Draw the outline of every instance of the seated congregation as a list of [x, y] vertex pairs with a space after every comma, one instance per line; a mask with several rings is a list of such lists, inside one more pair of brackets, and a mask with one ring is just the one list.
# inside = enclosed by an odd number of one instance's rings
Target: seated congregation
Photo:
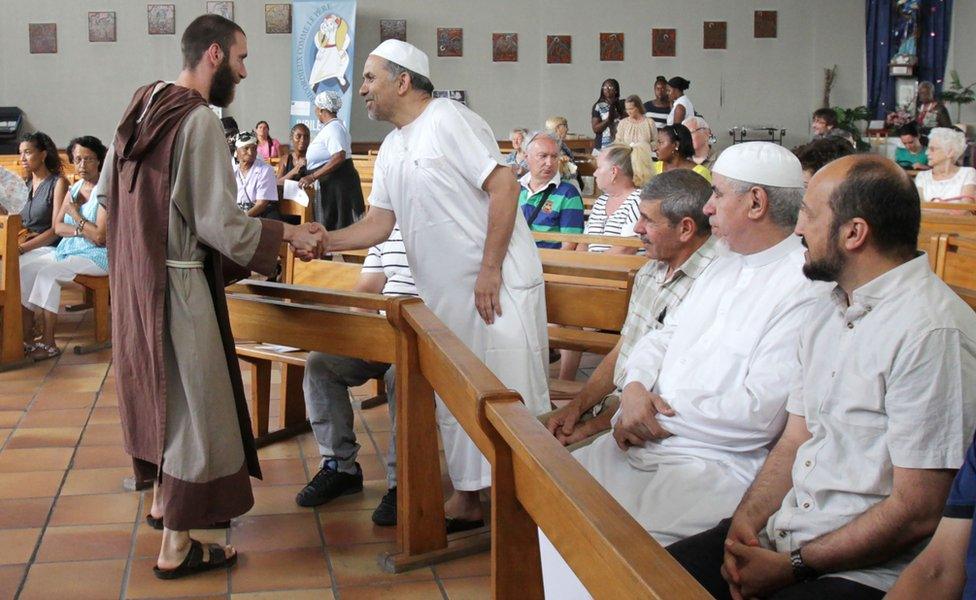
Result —
[[[320, 131], [295, 124], [287, 146], [272, 138], [263, 119], [252, 133], [218, 121], [205, 104], [227, 105], [242, 76], [247, 37], [238, 25], [212, 14], [194, 19], [183, 35], [184, 68], [175, 84], [159, 82], [138, 89], [109, 148], [92, 136], [75, 137], [67, 147], [75, 181], [69, 183], [54, 140], [40, 131], [23, 138], [19, 159], [28, 193], [18, 244], [20, 276], [24, 355], [33, 360], [55, 359], [61, 288], [80, 276], [111, 277], [120, 408], [138, 485], [154, 488], [144, 521], [163, 533], [153, 574], [164, 581], [235, 566], [237, 548], [192, 539], [190, 530], [225, 528], [255, 505], [250, 478], [261, 474], [249, 410], [268, 418], [252, 385], [248, 407], [230, 323], [248, 317], [224, 285], [254, 273], [282, 280], [258, 287], [262, 302], [322, 319], [364, 314], [397, 331], [395, 363], [306, 348], [300, 391], [317, 455], [312, 477], [294, 490], [295, 509], [328, 511], [347, 496], [364, 493], [363, 438], [351, 389], [381, 380], [391, 424], [385, 456], [385, 488], [369, 515], [377, 527], [404, 527], [429, 509], [397, 491], [407, 473], [440, 473], [440, 465], [416, 466], [417, 441], [398, 430], [398, 419], [430, 394], [430, 428], [419, 433], [434, 453], [440, 441], [451, 490], [435, 514], [445, 535], [506, 526], [497, 514], [523, 519], [517, 533], [492, 540], [539, 548], [524, 585], [556, 600], [600, 597], [576, 567], [592, 538], [572, 547], [566, 529], [537, 519], [513, 489], [534, 474], [556, 487], [570, 475], [511, 460], [516, 448], [491, 415], [517, 395], [527, 448], [548, 446], [598, 485], [661, 548], [663, 564], [716, 598], [914, 598], [976, 595], [972, 521], [976, 497], [976, 314], [919, 251], [924, 201], [976, 201], [976, 170], [959, 165], [966, 137], [954, 128], [905, 126], [896, 160], [858, 151], [830, 110], [814, 112], [814, 138], [792, 151], [772, 142], [743, 142], [713, 154], [714, 135], [686, 94], [692, 83], [679, 76], [653, 81], [654, 101], [621, 95], [618, 81], [607, 79], [592, 110], [593, 154], [573, 152], [565, 117], [552, 117], [537, 130], [513, 129], [506, 159], [486, 121], [459, 102], [434, 97], [427, 54], [405, 42], [386, 40], [366, 57], [361, 91], [371, 117], [395, 125], [375, 157], [354, 156], [338, 92], [320, 92], [313, 101]], [[556, 285], [574, 284], [582, 302], [608, 289], [627, 299], [618, 331], [556, 321]], [[327, 268], [366, 249], [350, 293], [295, 285], [295, 269]], [[564, 343], [554, 332], [613, 339], [585, 381], [577, 382], [586, 344]], [[309, 219], [284, 213], [284, 183], [294, 181], [310, 193]], [[137, 175], [132, 165], [174, 165], [157, 206], [144, 201], [161, 182]], [[450, 387], [480, 390], [476, 418], [441, 393]], [[179, 107], [182, 125], [166, 134], [167, 114], [159, 106]], [[312, 300], [318, 292], [354, 308], [346, 312]], [[455, 370], [438, 377], [424, 369], [437, 360]], [[238, 72], [222, 90], [218, 74], [230, 63]], [[481, 495], [501, 480], [511, 488], [493, 490], [490, 514]], [[152, 136], [170, 141], [165, 152], [146, 149]], [[135, 203], [166, 231], [152, 233]], [[403, 309], [423, 302], [429, 321]], [[306, 335], [356, 337], [338, 329]], [[617, 526], [595, 519], [594, 530]]]

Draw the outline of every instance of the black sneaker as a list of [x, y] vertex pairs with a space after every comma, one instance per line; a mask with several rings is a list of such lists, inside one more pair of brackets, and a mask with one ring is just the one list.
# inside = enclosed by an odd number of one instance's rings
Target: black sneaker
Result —
[[356, 462], [356, 474], [349, 474], [337, 470], [337, 464], [335, 460], [329, 460], [312, 479], [296, 496], [296, 503], [303, 507], [312, 507], [321, 505], [340, 496], [361, 492], [363, 488], [363, 477], [360, 465]]
[[376, 525], [387, 527], [396, 525], [397, 521], [397, 488], [394, 486], [388, 490], [375, 510], [372, 515], [372, 520]]

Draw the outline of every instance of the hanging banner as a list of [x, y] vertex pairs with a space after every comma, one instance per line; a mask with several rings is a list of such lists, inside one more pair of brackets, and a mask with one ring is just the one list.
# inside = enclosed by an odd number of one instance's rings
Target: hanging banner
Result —
[[314, 97], [319, 93], [329, 90], [337, 91], [343, 95], [342, 106], [337, 116], [350, 129], [351, 106], [356, 96], [357, 89], [353, 80], [356, 12], [356, 0], [295, 0], [293, 4], [292, 65], [290, 127], [302, 122], [310, 128], [313, 137], [321, 127], [314, 110]]

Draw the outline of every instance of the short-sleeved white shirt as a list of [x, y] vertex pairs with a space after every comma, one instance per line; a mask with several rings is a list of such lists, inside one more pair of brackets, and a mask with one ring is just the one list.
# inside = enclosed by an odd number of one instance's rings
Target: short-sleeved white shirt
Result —
[[239, 163], [234, 163], [234, 172], [237, 185], [237, 205], [244, 211], [250, 210], [259, 200], [277, 202], [278, 196], [275, 169], [263, 161], [260, 157], [256, 157], [252, 166], [245, 175], [241, 173]]
[[[606, 236], [637, 237], [634, 227], [639, 219], [640, 189], [635, 189], [621, 204], [612, 215], [607, 215], [606, 206], [608, 198], [606, 194], [600, 196], [595, 203], [584, 229], [584, 234]], [[610, 249], [610, 245], [600, 244], [589, 244], [587, 249], [591, 252], [605, 252]]]
[[[958, 469], [963, 463], [976, 421], [976, 314], [932, 272], [924, 254], [888, 272], [852, 292], [850, 304], [839, 288], [819, 301], [808, 314], [800, 338], [799, 358], [801, 367], [787, 403], [787, 412], [804, 417], [811, 436], [798, 450], [792, 468], [793, 487], [778, 510], [768, 521], [766, 532], [776, 551], [789, 552], [816, 538], [843, 527], [892, 493], [894, 467], [913, 469]], [[921, 548], [912, 549], [878, 566], [831, 574], [886, 591]]]
[[915, 184], [923, 201], [936, 201], [940, 199], [956, 198], [962, 194], [963, 187], [967, 185], [976, 185], [976, 170], [972, 167], [961, 167], [951, 178], [943, 180], [934, 180], [931, 170], [921, 171], [915, 176]]
[[341, 151], [345, 152], [347, 158], [351, 158], [351, 137], [343, 122], [339, 119], [334, 119], [323, 126], [309, 145], [306, 155], [307, 167], [309, 172], [320, 167], [329, 161], [333, 155]]
[[684, 118], [686, 119], [695, 115], [695, 111], [692, 103], [686, 95], [683, 95], [675, 101], [667, 118], [667, 125], [675, 125], [675, 111], [678, 106], [683, 106], [685, 109], [685, 113]]

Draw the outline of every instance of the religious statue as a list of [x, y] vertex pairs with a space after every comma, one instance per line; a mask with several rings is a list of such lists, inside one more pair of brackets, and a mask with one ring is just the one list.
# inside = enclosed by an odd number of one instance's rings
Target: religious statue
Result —
[[920, 0], [897, 0], [896, 8], [897, 15], [894, 26], [894, 38], [899, 44], [897, 53], [892, 62], [899, 64], [917, 64], [917, 47], [919, 12]]
[[348, 32], [348, 26], [342, 18], [333, 14], [329, 14], [324, 18], [319, 31], [315, 36], [314, 41], [318, 49], [309, 80], [309, 84], [313, 92], [318, 92], [317, 85], [329, 79], [337, 79], [342, 90], [346, 89], [348, 85], [345, 75], [349, 64], [349, 55], [347, 51], [351, 41]]

